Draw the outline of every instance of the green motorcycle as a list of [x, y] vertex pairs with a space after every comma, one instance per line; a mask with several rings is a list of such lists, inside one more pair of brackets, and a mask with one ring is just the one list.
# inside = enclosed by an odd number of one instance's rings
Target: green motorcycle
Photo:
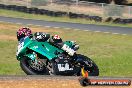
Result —
[[75, 52], [79, 49], [79, 45], [72, 41], [66, 41], [59, 43], [54, 43], [50, 40], [50, 36], [46, 36], [45, 38], [40, 41], [36, 40], [33, 36], [27, 36], [19, 41], [18, 50], [17, 48], [16, 56], [18, 61], [20, 61], [20, 66], [24, 72], [28, 75], [64, 75], [71, 76], [75, 75], [80, 76], [81, 74], [81, 69], [83, 66], [85, 70], [88, 71], [89, 75], [92, 76], [98, 76], [99, 74], [99, 70], [97, 65], [91, 59], [86, 56], [79, 54], [78, 54]]

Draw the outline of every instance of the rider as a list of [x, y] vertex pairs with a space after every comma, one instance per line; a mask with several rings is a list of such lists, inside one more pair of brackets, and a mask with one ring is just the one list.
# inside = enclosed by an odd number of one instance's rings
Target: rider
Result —
[[37, 32], [33, 34], [32, 33], [31, 29], [28, 27], [24, 27], [20, 28], [17, 32], [17, 38], [19, 42], [21, 39], [27, 37], [25, 36], [30, 36], [34, 37], [35, 40], [40, 41], [45, 41], [49, 39], [49, 42], [57, 44], [55, 43], [61, 43], [62, 41], [62, 39], [57, 35], [51, 36], [50, 38], [50, 34], [42, 32]]
[[[50, 37], [50, 34], [42, 32], [37, 32], [33, 34], [32, 33], [31, 29], [28, 27], [24, 27], [20, 28], [17, 32], [17, 37], [18, 41], [19, 41], [27, 36], [34, 37], [35, 40], [42, 42], [47, 41], [47, 40], [52, 44], [60, 48], [62, 48], [63, 44], [63, 42], [59, 35], [55, 35]], [[79, 48], [79, 46], [78, 45], [74, 45], [73, 48], [75, 50]]]
[[40, 41], [44, 41], [49, 39], [50, 38], [50, 34], [49, 34], [42, 32], [37, 32], [33, 34], [32, 33], [31, 29], [28, 27], [24, 27], [20, 28], [17, 32], [17, 37], [18, 41], [19, 41], [27, 36], [34, 37], [35, 40]]

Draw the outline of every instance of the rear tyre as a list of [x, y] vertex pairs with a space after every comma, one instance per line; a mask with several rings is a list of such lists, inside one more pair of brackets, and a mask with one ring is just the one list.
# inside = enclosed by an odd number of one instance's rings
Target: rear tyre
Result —
[[28, 75], [49, 75], [49, 72], [47, 68], [43, 65], [40, 71], [39, 71], [35, 69], [31, 66], [31, 62], [32, 60], [27, 57], [23, 57], [20, 61], [20, 66], [23, 71]]
[[89, 58], [86, 56], [79, 54], [78, 53], [77, 58], [81, 59], [81, 63], [83, 63], [84, 67], [84, 68], [87, 72], [88, 70], [89, 76], [99, 76], [99, 69], [97, 65], [96, 65], [94, 61], [93, 61]]

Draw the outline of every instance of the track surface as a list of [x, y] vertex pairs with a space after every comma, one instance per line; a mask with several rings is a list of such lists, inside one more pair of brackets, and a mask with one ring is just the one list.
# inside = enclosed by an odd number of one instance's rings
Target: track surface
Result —
[[[82, 88], [82, 87], [79, 82], [78, 79], [80, 77], [70, 76], [0, 76], [0, 88]], [[132, 86], [107, 86], [107, 88], [132, 88]], [[103, 77], [90, 77], [90, 79], [115, 79], [117, 78]], [[106, 86], [88, 86], [88, 88], [106, 88]], [[118, 79], [123, 79], [132, 79], [132, 78], [119, 78]]]
[[97, 31], [102, 32], [109, 32], [113, 33], [117, 34], [115, 33], [126, 34], [132, 34], [132, 28], [124, 27], [120, 27], [106, 26], [98, 25], [90, 24], [86, 24], [72, 23], [60, 22], [56, 22], [46, 21], [38, 20], [26, 19], [18, 18], [6, 17], [0, 16], [0, 21], [8, 22], [17, 23], [22, 23], [24, 25], [30, 24], [37, 25], [45, 26], [49, 27], [64, 28], [66, 28], [78, 29], [87, 30], [94, 31], [99, 32]]
[[[1, 74], [0, 79], [1, 80], [17, 80], [30, 79], [58, 79], [62, 80], [60, 79], [71, 80], [76, 80], [80, 77], [78, 76], [52, 76], [46, 75], [48, 76], [40, 75], [24, 75], [10, 76], [2, 76]], [[132, 80], [132, 77], [88, 77], [91, 79], [128, 79]]]

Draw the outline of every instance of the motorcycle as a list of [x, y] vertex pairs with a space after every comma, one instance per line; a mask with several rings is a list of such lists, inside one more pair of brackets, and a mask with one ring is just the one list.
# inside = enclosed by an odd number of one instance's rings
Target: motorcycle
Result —
[[86, 56], [79, 54], [77, 54], [77, 50], [79, 49], [79, 45], [78, 45], [73, 41], [65, 41], [61, 43], [55, 44], [50, 41], [48, 37], [40, 41], [36, 40], [33, 36], [27, 36], [19, 41], [18, 50], [17, 48], [16, 57], [19, 62], [20, 60], [20, 66], [23, 71], [28, 75], [60, 75], [71, 76], [75, 75], [76, 76], [80, 76], [81, 74], [81, 70], [82, 66], [87, 72], [88, 70], [89, 76], [97, 76], [99, 75], [99, 71], [98, 67], [95, 63], [95, 62], [91, 60], [91, 59]]

